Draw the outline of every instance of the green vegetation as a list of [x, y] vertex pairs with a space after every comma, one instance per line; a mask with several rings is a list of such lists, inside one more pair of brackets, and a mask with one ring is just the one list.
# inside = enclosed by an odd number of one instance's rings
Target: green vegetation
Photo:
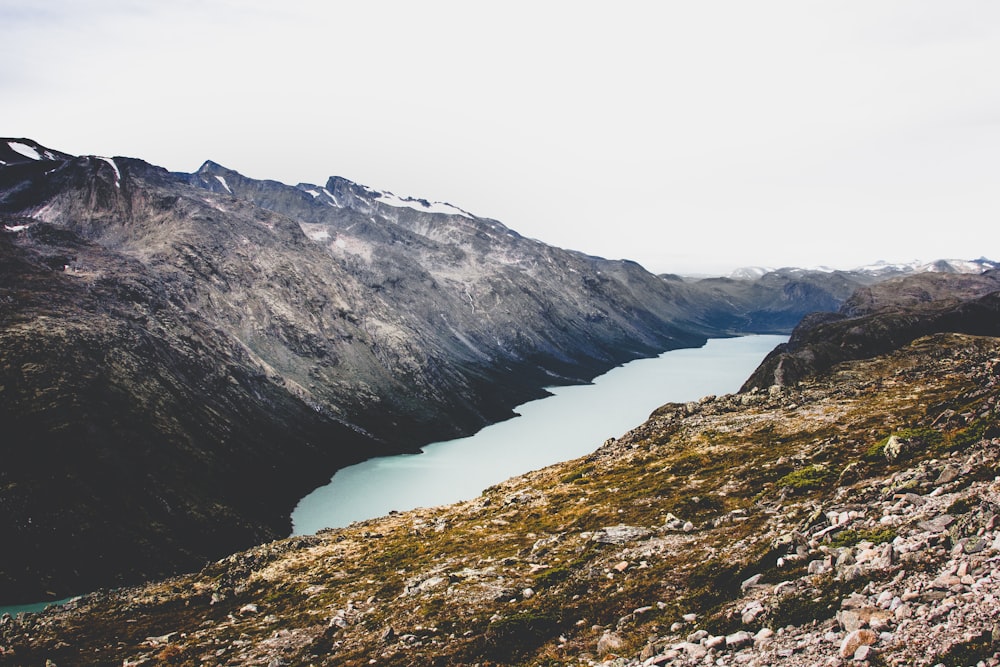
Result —
[[820, 488], [834, 481], [835, 477], [831, 471], [825, 466], [820, 464], [815, 464], [790, 472], [780, 479], [776, 485], [780, 488], [788, 488], [799, 491], [805, 491]]
[[962, 451], [970, 447], [985, 437], [995, 437], [1000, 434], [1000, 430], [994, 420], [977, 419], [964, 429], [961, 429], [954, 433], [951, 438], [940, 444], [940, 448], [949, 451]]
[[967, 513], [973, 508], [968, 499], [964, 498], [958, 498], [947, 508], [946, 513], [953, 515], [958, 515]]
[[772, 627], [783, 627], [787, 625], [801, 625], [814, 621], [822, 621], [835, 615], [842, 599], [851, 593], [865, 586], [869, 582], [858, 580], [848, 582], [836, 579], [830, 572], [819, 578], [812, 591], [785, 596], [779, 599], [772, 609], [770, 614]]
[[888, 527], [865, 530], [857, 530], [849, 529], [837, 533], [831, 538], [830, 545], [833, 547], [850, 547], [864, 541], [877, 545], [890, 542], [896, 538], [897, 534], [893, 528]]
[[546, 569], [536, 575], [534, 582], [535, 588], [542, 589], [550, 587], [567, 579], [573, 573], [569, 564], [563, 564]]
[[885, 437], [872, 445], [865, 454], [865, 459], [872, 461], [885, 459], [885, 448], [891, 437], [895, 436], [896, 438], [905, 442], [909, 445], [903, 452], [904, 458], [907, 452], [911, 453], [920, 448], [931, 449], [938, 446], [944, 439], [943, 434], [934, 428], [926, 427], [902, 429]]
[[695, 452], [687, 452], [676, 459], [668, 470], [673, 474], [682, 475], [694, 473], [702, 469], [708, 462], [706, 458], [703, 454]]
[[594, 465], [588, 464], [574, 470], [560, 478], [560, 482], [566, 484], [574, 483], [579, 484], [585, 484], [590, 482], [587, 478], [594, 469]]

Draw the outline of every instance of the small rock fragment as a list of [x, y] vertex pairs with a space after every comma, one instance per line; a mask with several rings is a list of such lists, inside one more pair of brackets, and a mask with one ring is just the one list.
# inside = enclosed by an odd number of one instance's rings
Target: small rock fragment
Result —
[[841, 658], [848, 658], [853, 657], [858, 648], [863, 645], [872, 645], [877, 641], [878, 635], [873, 631], [866, 629], [859, 629], [851, 632], [845, 637], [841, 644], [840, 651]]
[[616, 632], [605, 632], [600, 638], [597, 643], [597, 652], [599, 656], [603, 657], [620, 649], [623, 644], [621, 637]]

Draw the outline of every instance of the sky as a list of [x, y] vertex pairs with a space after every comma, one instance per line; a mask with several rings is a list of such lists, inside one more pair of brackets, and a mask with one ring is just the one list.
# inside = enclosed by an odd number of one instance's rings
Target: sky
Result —
[[147, 0], [0, 0], [0, 136], [27, 137], [66, 153], [137, 157], [174, 171], [194, 171], [208, 158], [253, 178], [322, 184], [333, 174], [397, 195], [445, 201], [551, 244], [612, 258], [632, 258], [654, 272], [725, 273], [742, 266], [854, 267], [868, 263], [1000, 256], [1000, 4], [991, 0], [762, 0], [469, 2], [465, 1]]

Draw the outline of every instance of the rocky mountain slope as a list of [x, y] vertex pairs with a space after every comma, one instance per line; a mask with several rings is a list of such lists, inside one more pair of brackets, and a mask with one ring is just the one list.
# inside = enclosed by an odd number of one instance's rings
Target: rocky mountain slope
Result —
[[896, 348], [921, 336], [941, 332], [954, 332], [993, 336], [1000, 334], [1000, 270], [994, 269], [982, 274], [961, 275], [944, 273], [930, 273], [891, 280], [858, 290], [843, 304], [837, 313], [819, 313], [808, 316], [795, 328], [788, 342], [774, 350], [748, 381], [744, 388], [793, 384], [805, 376], [829, 368], [840, 361], [868, 358]]
[[[596, 664], [611, 666], [725, 664], [756, 665], [1000, 665], [1000, 421], [1000, 337], [941, 332], [900, 341], [896, 347], [802, 374], [798, 382], [659, 408], [644, 424], [584, 457], [509, 480], [462, 504], [402, 513], [257, 547], [212, 563], [197, 573], [135, 588], [91, 594], [53, 611], [0, 621], [0, 664], [110, 664], [329, 665]], [[900, 313], [933, 318], [942, 306], [931, 301], [920, 310], [883, 302], [869, 328]], [[959, 293], [966, 304], [983, 299]]]
[[782, 329], [819, 302], [833, 306], [847, 295], [843, 286], [802, 288], [798, 275], [750, 288], [710, 286], [655, 276], [630, 261], [611, 261], [553, 248], [447, 204], [403, 198], [333, 177], [322, 187], [251, 180], [209, 161], [194, 174], [175, 174], [136, 159], [67, 155], [25, 138], [0, 140], [0, 417], [6, 429], [0, 448], [0, 527], [7, 547], [0, 552], [0, 602], [31, 601], [198, 568], [207, 560], [287, 533], [293, 503], [343, 465], [378, 454], [414, 450], [424, 443], [464, 434], [511, 415], [512, 406], [542, 395], [546, 385], [584, 381], [623, 361], [733, 333]]

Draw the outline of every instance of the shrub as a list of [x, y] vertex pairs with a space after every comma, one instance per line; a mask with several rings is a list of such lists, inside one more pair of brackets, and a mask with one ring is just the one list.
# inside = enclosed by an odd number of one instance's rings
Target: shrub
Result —
[[821, 464], [814, 464], [791, 472], [780, 479], [777, 484], [779, 488], [783, 487], [795, 490], [808, 490], [822, 487], [833, 480], [833, 473]]
[[870, 446], [865, 455], [867, 460], [880, 460], [885, 458], [885, 447], [893, 436], [907, 444], [906, 448], [901, 454], [912, 451], [918, 447], [931, 448], [938, 446], [944, 439], [942, 433], [932, 428], [925, 427], [902, 429], [889, 435]]
[[517, 614], [491, 622], [486, 631], [485, 638], [488, 655], [493, 659], [506, 660], [522, 655], [540, 646], [558, 632], [560, 621], [556, 615], [550, 613], [529, 611]]
[[890, 542], [896, 538], [897, 534], [895, 530], [886, 526], [885, 528], [866, 530], [856, 530], [850, 529], [838, 532], [831, 539], [830, 544], [834, 547], [844, 547], [853, 546], [863, 541], [871, 542], [874, 545]]
[[560, 482], [566, 484], [572, 483], [581, 484], [587, 483], [590, 481], [586, 477], [594, 470], [594, 466], [591, 464], [587, 464], [567, 474], [560, 479]]

